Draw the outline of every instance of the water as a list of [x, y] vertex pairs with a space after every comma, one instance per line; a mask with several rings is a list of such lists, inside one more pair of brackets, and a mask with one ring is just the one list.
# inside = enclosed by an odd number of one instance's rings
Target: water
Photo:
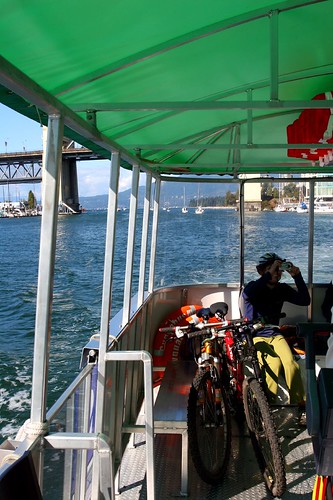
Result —
[[[48, 406], [52, 404], [78, 372], [81, 350], [92, 334], [98, 331], [101, 306], [104, 255], [106, 212], [89, 212], [80, 216], [59, 218], [51, 345], [49, 395]], [[29, 407], [31, 392], [31, 379], [40, 228], [41, 218], [0, 219], [1, 244], [0, 249], [1, 276], [0, 289], [0, 354], [2, 362], [0, 366], [0, 439], [15, 435], [18, 428], [29, 416]], [[181, 283], [234, 283], [239, 281], [239, 214], [231, 210], [207, 210], [201, 215], [194, 215], [194, 209], [183, 215], [180, 210], [161, 211], [157, 252], [156, 286]], [[245, 265], [246, 281], [256, 277], [255, 265], [260, 255], [267, 251], [274, 251], [301, 267], [305, 280], [307, 276], [308, 215], [304, 214], [264, 212], [247, 214], [245, 224]], [[332, 276], [331, 256], [332, 252], [331, 216], [317, 214], [316, 219], [314, 256], [316, 260], [314, 271], [314, 282], [328, 283]], [[122, 300], [125, 266], [128, 216], [127, 212], [119, 212], [117, 223], [117, 235], [116, 247], [120, 252], [114, 266], [115, 273], [112, 307], [112, 316], [119, 310]], [[137, 237], [134, 267], [139, 265], [139, 250], [141, 237]], [[133, 291], [137, 291], [137, 274], [133, 283]], [[138, 227], [140, 231], [141, 218], [139, 210]]]

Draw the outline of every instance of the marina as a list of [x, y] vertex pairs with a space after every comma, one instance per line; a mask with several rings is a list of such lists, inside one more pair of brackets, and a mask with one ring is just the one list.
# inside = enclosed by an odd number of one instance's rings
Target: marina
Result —
[[[60, 14], [68, 11], [68, 4], [63, 0], [37, 9], [33, 3], [23, 10], [15, 3], [0, 19], [1, 35], [5, 41], [0, 62], [0, 102], [43, 126], [42, 217], [1, 218], [2, 240], [1, 316], [3, 373], [1, 391], [0, 497], [4, 500], [63, 500], [167, 499], [180, 496], [198, 499], [232, 499], [267, 498], [332, 500], [332, 370], [326, 366], [326, 352], [317, 351], [318, 334], [326, 341], [333, 326], [322, 306], [332, 287], [332, 229], [320, 192], [332, 186], [332, 132], [330, 124], [332, 104], [331, 22], [333, 7], [328, 1], [255, 2], [249, 7], [239, 0], [225, 5], [222, 13], [220, 2], [209, 1], [205, 4], [171, 1], [162, 10], [148, 2], [102, 3], [99, 9], [82, 0], [74, 18]], [[278, 404], [269, 406], [260, 374], [246, 364], [250, 356], [243, 355], [244, 381], [238, 403], [244, 405], [245, 419], [241, 424], [241, 409], [231, 412], [232, 379], [229, 370], [219, 379], [213, 377], [215, 367], [225, 359], [202, 349], [192, 352], [178, 325], [184, 307], [200, 311], [226, 303], [225, 323], [216, 325], [211, 342], [242, 319], [241, 296], [244, 286], [257, 276], [256, 263], [265, 251], [275, 251], [301, 268], [311, 305], [285, 303], [278, 327], [292, 328], [305, 343], [304, 351], [296, 354], [306, 389], [306, 428], [299, 425], [295, 406], [290, 405], [283, 377], [279, 378]], [[64, 159], [63, 143], [74, 141], [109, 163], [108, 210], [59, 218], [59, 200], [78, 213], [79, 199], [75, 158]], [[306, 188], [307, 213], [261, 211], [262, 184], [290, 184], [301, 178]], [[199, 192], [205, 183], [211, 187], [228, 184], [237, 196], [237, 209], [211, 210], [203, 206]], [[196, 207], [184, 214], [185, 196], [175, 211], [164, 197], [164, 185], [199, 184]], [[198, 457], [193, 454], [194, 441], [204, 435], [209, 437], [203, 442], [212, 484], [198, 468]], [[122, 170], [131, 173], [129, 210], [118, 210]], [[217, 475], [212, 458], [220, 459], [214, 439], [220, 432], [230, 444], [222, 442], [228, 463]], [[206, 354], [207, 371], [198, 382], [199, 358]], [[165, 338], [165, 321], [173, 322], [174, 338]], [[273, 430], [277, 435], [274, 450], [266, 448]], [[144, 186], [144, 199], [139, 209], [139, 184]], [[203, 378], [207, 378], [206, 393], [199, 392]], [[274, 455], [279, 457], [279, 468], [269, 462]], [[257, 422], [251, 419], [249, 400], [253, 406]], [[293, 286], [293, 279], [285, 272], [285, 281]], [[251, 396], [250, 385], [257, 388], [257, 397]], [[249, 336], [241, 349], [250, 348]], [[201, 206], [201, 218], [194, 212]]]

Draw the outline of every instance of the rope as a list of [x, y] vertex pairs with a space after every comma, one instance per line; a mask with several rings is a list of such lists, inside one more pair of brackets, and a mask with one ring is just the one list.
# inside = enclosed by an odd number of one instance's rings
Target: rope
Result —
[[[45, 435], [48, 431], [48, 422], [31, 422], [29, 418], [19, 430], [14, 440], [22, 442], [27, 437], [37, 436], [41, 435]], [[14, 452], [9, 453], [3, 457], [0, 467], [6, 463], [13, 461], [13, 462], [20, 458], [23, 455]]]
[[22, 455], [18, 455], [14, 453], [10, 453], [3, 457], [0, 467], [2, 467], [2, 466], [10, 461], [16, 461]]
[[48, 422], [32, 422], [28, 419], [19, 430], [15, 439], [15, 440], [19, 441], [23, 441], [24, 440], [26, 436], [37, 436], [41, 434], [44, 435], [47, 433], [48, 429]]

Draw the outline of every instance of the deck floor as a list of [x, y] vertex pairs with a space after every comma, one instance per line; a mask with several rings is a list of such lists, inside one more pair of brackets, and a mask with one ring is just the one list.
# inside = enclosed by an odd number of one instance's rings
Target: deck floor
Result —
[[[242, 429], [233, 421], [232, 454], [226, 476], [220, 486], [213, 487], [201, 481], [196, 472], [189, 457], [189, 499], [211, 500], [215, 499], [224, 500], [230, 499], [235, 500], [260, 500], [273, 498], [264, 485], [245, 425]], [[278, 429], [286, 462], [287, 482], [287, 490], [283, 496], [283, 500], [294, 500], [298, 499], [311, 500], [315, 474], [315, 470], [311, 440], [305, 428], [298, 425], [294, 407], [277, 407], [274, 411], [274, 416]], [[155, 442], [155, 457], [156, 499], [165, 500], [180, 497], [180, 473], [181, 439], [180, 435], [156, 435]], [[136, 439], [136, 448], [127, 447], [121, 467], [119, 499], [124, 500], [138, 499], [142, 500], [147, 499], [145, 475], [145, 443], [143, 434], [137, 434]]]

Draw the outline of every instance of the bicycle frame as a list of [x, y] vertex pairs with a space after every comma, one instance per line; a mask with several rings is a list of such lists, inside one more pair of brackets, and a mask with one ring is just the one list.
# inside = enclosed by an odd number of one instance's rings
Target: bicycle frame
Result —
[[[253, 327], [249, 325], [243, 326], [240, 321], [233, 324], [229, 324], [226, 330], [225, 322], [213, 323], [205, 323], [204, 328], [200, 331], [188, 333], [189, 338], [200, 338], [204, 337], [201, 343], [200, 354], [194, 353], [196, 361], [198, 365], [198, 370], [205, 370], [210, 369], [212, 377], [216, 377], [217, 373], [221, 383], [225, 386], [227, 394], [229, 398], [229, 405], [233, 415], [237, 412], [239, 405], [235, 406], [233, 395], [241, 404], [243, 399], [242, 392], [243, 382], [245, 377], [244, 362], [249, 361], [253, 370], [253, 375], [264, 388], [264, 381], [257, 356], [257, 352], [252, 338], [253, 332]], [[187, 327], [182, 327], [183, 330], [189, 328]]]

